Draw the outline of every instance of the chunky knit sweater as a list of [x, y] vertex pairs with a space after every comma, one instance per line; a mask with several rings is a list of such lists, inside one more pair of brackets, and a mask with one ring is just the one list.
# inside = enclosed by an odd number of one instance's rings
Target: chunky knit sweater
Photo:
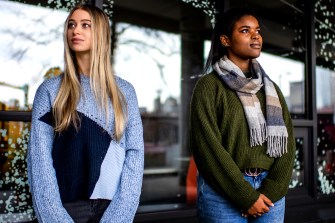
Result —
[[132, 222], [139, 203], [142, 182], [144, 163], [144, 154], [143, 131], [135, 90], [131, 84], [120, 78], [116, 78], [117, 84], [126, 98], [128, 115], [125, 131], [120, 141], [116, 142], [113, 136], [114, 126], [114, 115], [111, 103], [108, 121], [97, 106], [90, 85], [90, 78], [81, 74], [82, 95], [77, 106], [77, 111], [81, 119], [79, 132], [71, 126], [60, 134], [55, 133], [53, 127], [52, 106], [58, 92], [62, 76], [57, 77], [44, 81], [37, 90], [33, 105], [32, 121], [28, 154], [28, 177], [35, 213], [39, 222], [54, 222], [69, 223], [73, 221], [61, 203], [84, 199], [107, 199], [111, 201], [100, 222], [120, 222], [125, 223]]
[[[222, 195], [229, 198], [238, 208], [244, 210], [249, 209], [258, 198], [261, 193], [265, 195], [273, 202], [275, 202], [284, 196], [287, 192], [292, 172], [295, 153], [295, 142], [291, 120], [284, 98], [277, 85], [275, 85], [283, 111], [283, 118], [289, 134], [288, 143], [288, 152], [279, 158], [271, 158], [266, 153], [266, 142], [260, 146], [250, 147], [250, 139], [249, 130], [242, 104], [235, 91], [230, 90], [214, 72], [204, 76], [198, 80], [193, 93], [190, 110], [190, 145], [199, 173], [212, 188]], [[246, 168], [257, 168], [268, 170], [268, 176], [263, 182], [262, 186], [256, 191], [244, 178], [242, 172]], [[265, 92], [263, 88], [256, 94], [260, 101], [263, 113], [265, 115]]]

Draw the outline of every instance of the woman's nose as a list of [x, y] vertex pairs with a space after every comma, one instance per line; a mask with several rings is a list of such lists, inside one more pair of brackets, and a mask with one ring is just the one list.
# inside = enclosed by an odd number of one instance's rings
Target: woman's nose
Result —
[[259, 39], [260, 34], [258, 32], [254, 32], [252, 36], [252, 39]]
[[73, 34], [79, 34], [80, 33], [80, 29], [79, 26], [75, 26], [73, 29]]

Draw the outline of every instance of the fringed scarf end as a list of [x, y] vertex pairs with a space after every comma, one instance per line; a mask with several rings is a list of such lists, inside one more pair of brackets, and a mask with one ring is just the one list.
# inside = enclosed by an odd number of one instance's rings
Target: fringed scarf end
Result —
[[268, 150], [267, 148], [267, 153], [270, 157], [274, 157], [275, 158], [280, 157], [284, 154], [287, 153], [287, 147], [288, 137], [286, 136], [269, 136], [267, 139], [267, 144]]
[[259, 145], [261, 145], [266, 141], [267, 137], [267, 131], [266, 124], [262, 124], [259, 128], [254, 128], [250, 129], [250, 141], [251, 147]]

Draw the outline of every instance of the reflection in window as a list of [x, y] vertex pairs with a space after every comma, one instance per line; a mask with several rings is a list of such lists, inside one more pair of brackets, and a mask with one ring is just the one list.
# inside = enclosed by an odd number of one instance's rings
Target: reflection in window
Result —
[[30, 123], [20, 122], [9, 122], [1, 121], [0, 124], [0, 188], [0, 222], [27, 222], [34, 219], [33, 209], [32, 208], [31, 197], [27, 180], [27, 170], [26, 161], [27, 147], [30, 125]]
[[[305, 75], [304, 76], [305, 63], [304, 65], [306, 50], [305, 43], [304, 14], [305, 6], [304, 1], [295, 1], [290, 0], [284, 1], [276, 2], [276, 7], [273, 2], [269, 2], [265, 5], [265, 1], [255, 1], [255, 8], [266, 7], [266, 10], [259, 10], [258, 14], [262, 15], [261, 16], [263, 40], [263, 52], [259, 59], [262, 65], [269, 76], [280, 88], [284, 95], [291, 114], [293, 118], [303, 118], [306, 112], [305, 105], [305, 93], [304, 89]], [[281, 14], [281, 16], [277, 16], [277, 12]], [[280, 11], [275, 10], [280, 8]]]
[[180, 93], [180, 38], [178, 35], [123, 23], [116, 25], [116, 31], [118, 42], [115, 51], [115, 71], [117, 75], [127, 80], [134, 85], [138, 98], [144, 129], [145, 155], [145, 163], [144, 178], [141, 199], [141, 205], [160, 204], [164, 204], [180, 202], [185, 193], [185, 185], [180, 182], [180, 177], [186, 175], [180, 171], [180, 166], [181, 162], [187, 162], [187, 159], [182, 159], [179, 135], [179, 115]]
[[334, 15], [335, 6], [331, 1], [317, 0], [315, 3], [315, 28], [316, 50], [316, 62], [317, 66], [316, 71], [316, 97], [318, 124], [317, 158], [318, 178], [318, 193], [322, 195], [335, 194], [335, 118], [334, 114], [335, 102], [335, 71], [335, 34], [333, 25], [335, 22], [335, 13]]
[[116, 45], [114, 66], [116, 75], [117, 75], [127, 80], [134, 85], [138, 98], [142, 113], [153, 112], [158, 114], [162, 112], [178, 114], [178, 109], [172, 107], [176, 106], [172, 101], [179, 104], [180, 88], [180, 44], [179, 35], [167, 33], [162, 31], [132, 25], [124, 23], [118, 23], [116, 30], [117, 40]]
[[0, 1], [0, 21], [12, 21], [10, 22], [2, 22], [0, 29], [0, 63], [2, 75], [0, 75], [0, 110], [30, 110], [31, 108], [36, 89], [43, 80], [45, 75], [53, 68], [57, 68], [62, 69], [63, 62], [63, 25], [68, 12], [30, 5], [16, 2], [6, 1]]
[[316, 0], [314, 9], [315, 17], [315, 35], [316, 45], [317, 65], [334, 70], [335, 66], [335, 52], [334, 54], [335, 46], [335, 34], [334, 30], [335, 18], [335, 5], [332, 1], [326, 0]]
[[304, 179], [304, 174], [303, 176], [304, 171], [303, 152], [304, 143], [303, 138], [296, 138], [296, 153], [295, 158], [293, 171], [291, 181], [289, 185], [289, 189], [294, 188], [305, 186], [303, 185]]
[[262, 53], [258, 59], [260, 63], [263, 67], [266, 72], [273, 81], [278, 85], [282, 92], [284, 96], [289, 110], [294, 119], [300, 114], [305, 114], [304, 95], [304, 63], [294, 60], [283, 57], [267, 54], [269, 53]]
[[321, 194], [326, 194], [335, 193], [335, 164], [334, 166], [335, 160], [335, 128], [333, 120], [333, 114], [318, 114], [318, 130], [317, 157], [318, 163], [317, 161], [318, 175], [318, 192]]

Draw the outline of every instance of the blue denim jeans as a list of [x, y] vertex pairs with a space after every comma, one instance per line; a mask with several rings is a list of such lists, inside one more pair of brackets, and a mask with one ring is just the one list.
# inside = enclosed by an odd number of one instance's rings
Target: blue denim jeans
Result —
[[[267, 223], [284, 223], [285, 205], [285, 197], [281, 198], [281, 199], [274, 203], [274, 207], [269, 207], [270, 211], [266, 213], [259, 217], [255, 217], [251, 216], [247, 218], [242, 216], [242, 211], [235, 206], [229, 199], [217, 193], [205, 182], [203, 178], [199, 175], [197, 180], [198, 182], [198, 193], [197, 200], [198, 218], [200, 223]], [[249, 182], [255, 189], [259, 188], [263, 180], [267, 175], [266, 171], [255, 177], [244, 175], [245, 180]]]

